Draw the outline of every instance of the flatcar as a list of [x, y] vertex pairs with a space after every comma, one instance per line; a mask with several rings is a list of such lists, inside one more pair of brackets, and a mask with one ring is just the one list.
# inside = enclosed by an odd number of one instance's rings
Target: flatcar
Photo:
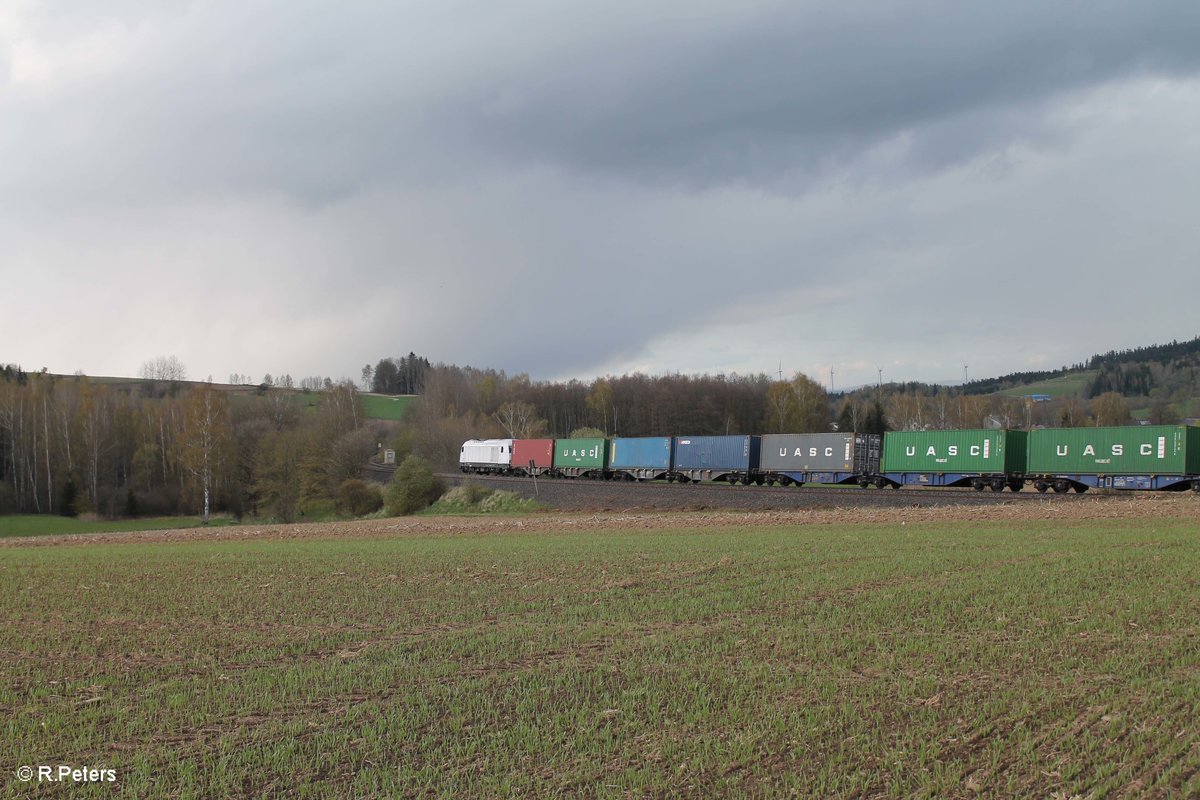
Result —
[[1178, 425], [1159, 425], [1057, 429], [1037, 429], [1029, 433], [1026, 476], [1039, 491], [1084, 491], [1088, 488], [1163, 490], [1200, 489], [1200, 427]]
[[1023, 488], [1026, 457], [1027, 433], [1023, 431], [999, 429], [974, 429], [907, 432], [889, 432], [884, 435], [881, 471], [885, 483], [894, 487], [909, 485], [959, 487], [969, 486], [979, 491], [988, 488], [998, 492], [1008, 488], [1016, 492]]

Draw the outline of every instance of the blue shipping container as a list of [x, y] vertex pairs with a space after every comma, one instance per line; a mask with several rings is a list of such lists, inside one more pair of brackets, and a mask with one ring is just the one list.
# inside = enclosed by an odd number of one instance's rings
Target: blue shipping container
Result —
[[759, 467], [761, 437], [757, 436], [675, 436], [675, 471], [702, 470], [717, 473], [732, 472], [747, 473]]
[[630, 437], [611, 440], [609, 467], [614, 470], [627, 469], [653, 469], [670, 470], [673, 440], [669, 437]]

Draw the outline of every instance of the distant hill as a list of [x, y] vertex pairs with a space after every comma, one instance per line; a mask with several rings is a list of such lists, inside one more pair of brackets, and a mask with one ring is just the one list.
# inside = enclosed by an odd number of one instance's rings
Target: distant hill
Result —
[[1157, 390], [1200, 395], [1200, 336], [1189, 341], [1149, 346], [1094, 355], [1087, 362], [1055, 370], [1018, 372], [994, 378], [975, 380], [960, 386], [963, 393], [980, 395], [1001, 393], [1006, 395], [1047, 394], [1053, 397], [1072, 395], [1088, 398], [1110, 391], [1133, 397], [1150, 395]]

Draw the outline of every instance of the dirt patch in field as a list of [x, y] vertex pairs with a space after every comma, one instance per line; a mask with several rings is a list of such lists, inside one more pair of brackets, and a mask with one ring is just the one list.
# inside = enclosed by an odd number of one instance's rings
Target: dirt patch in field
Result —
[[517, 516], [470, 516], [409, 517], [329, 523], [282, 525], [246, 525], [230, 527], [0, 539], [0, 548], [76, 544], [266, 540], [310, 540], [352, 538], [380, 539], [410, 536], [499, 535], [514, 533], [562, 532], [625, 529], [660, 530], [690, 528], [828, 525], [835, 524], [876, 525], [902, 525], [940, 522], [1024, 522], [1043, 521], [1074, 522], [1151, 518], [1200, 520], [1200, 498], [1191, 492], [1176, 494], [1143, 493], [1082, 498], [1070, 503], [1057, 502], [1052, 496], [1040, 501], [999, 501], [989, 505], [951, 505], [923, 506], [918, 502], [906, 507], [858, 507], [739, 512], [729, 511], [542, 513]]

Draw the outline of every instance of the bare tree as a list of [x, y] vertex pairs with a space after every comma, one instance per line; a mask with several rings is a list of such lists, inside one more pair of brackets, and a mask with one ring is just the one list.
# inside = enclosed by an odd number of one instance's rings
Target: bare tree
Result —
[[610, 428], [609, 423], [613, 416], [614, 409], [612, 384], [608, 379], [600, 378], [594, 382], [592, 391], [585, 401], [588, 409], [600, 420], [602, 429], [607, 437]]
[[767, 391], [766, 399], [768, 424], [772, 432], [779, 433], [789, 432], [796, 414], [796, 397], [790, 384], [780, 381], [771, 384]]
[[973, 429], [983, 427], [991, 405], [986, 397], [979, 395], [961, 395], [956, 398], [955, 409], [957, 417], [957, 427], [965, 429]]
[[526, 402], [508, 401], [500, 406], [493, 416], [510, 438], [535, 438], [544, 433], [548, 425], [547, 421], [538, 417], [536, 408], [530, 403]]
[[1118, 392], [1106, 392], [1096, 397], [1092, 402], [1091, 407], [1097, 426], [1115, 426], [1127, 424], [1131, 417], [1131, 411], [1129, 401]]
[[159, 356], [154, 359], [143, 363], [140, 374], [142, 378], [149, 380], [171, 382], [181, 382], [185, 380], [187, 375], [185, 367], [175, 355]]
[[206, 525], [210, 519], [211, 496], [215, 475], [222, 460], [223, 451], [227, 447], [230, 428], [228, 416], [228, 406], [226, 398], [209, 386], [202, 386], [192, 390], [188, 397], [182, 436], [182, 462], [186, 470], [198, 481], [203, 500], [203, 521]]
[[919, 390], [912, 392], [903, 392], [890, 396], [888, 403], [888, 416], [893, 430], [910, 431], [925, 430], [925, 399]]

